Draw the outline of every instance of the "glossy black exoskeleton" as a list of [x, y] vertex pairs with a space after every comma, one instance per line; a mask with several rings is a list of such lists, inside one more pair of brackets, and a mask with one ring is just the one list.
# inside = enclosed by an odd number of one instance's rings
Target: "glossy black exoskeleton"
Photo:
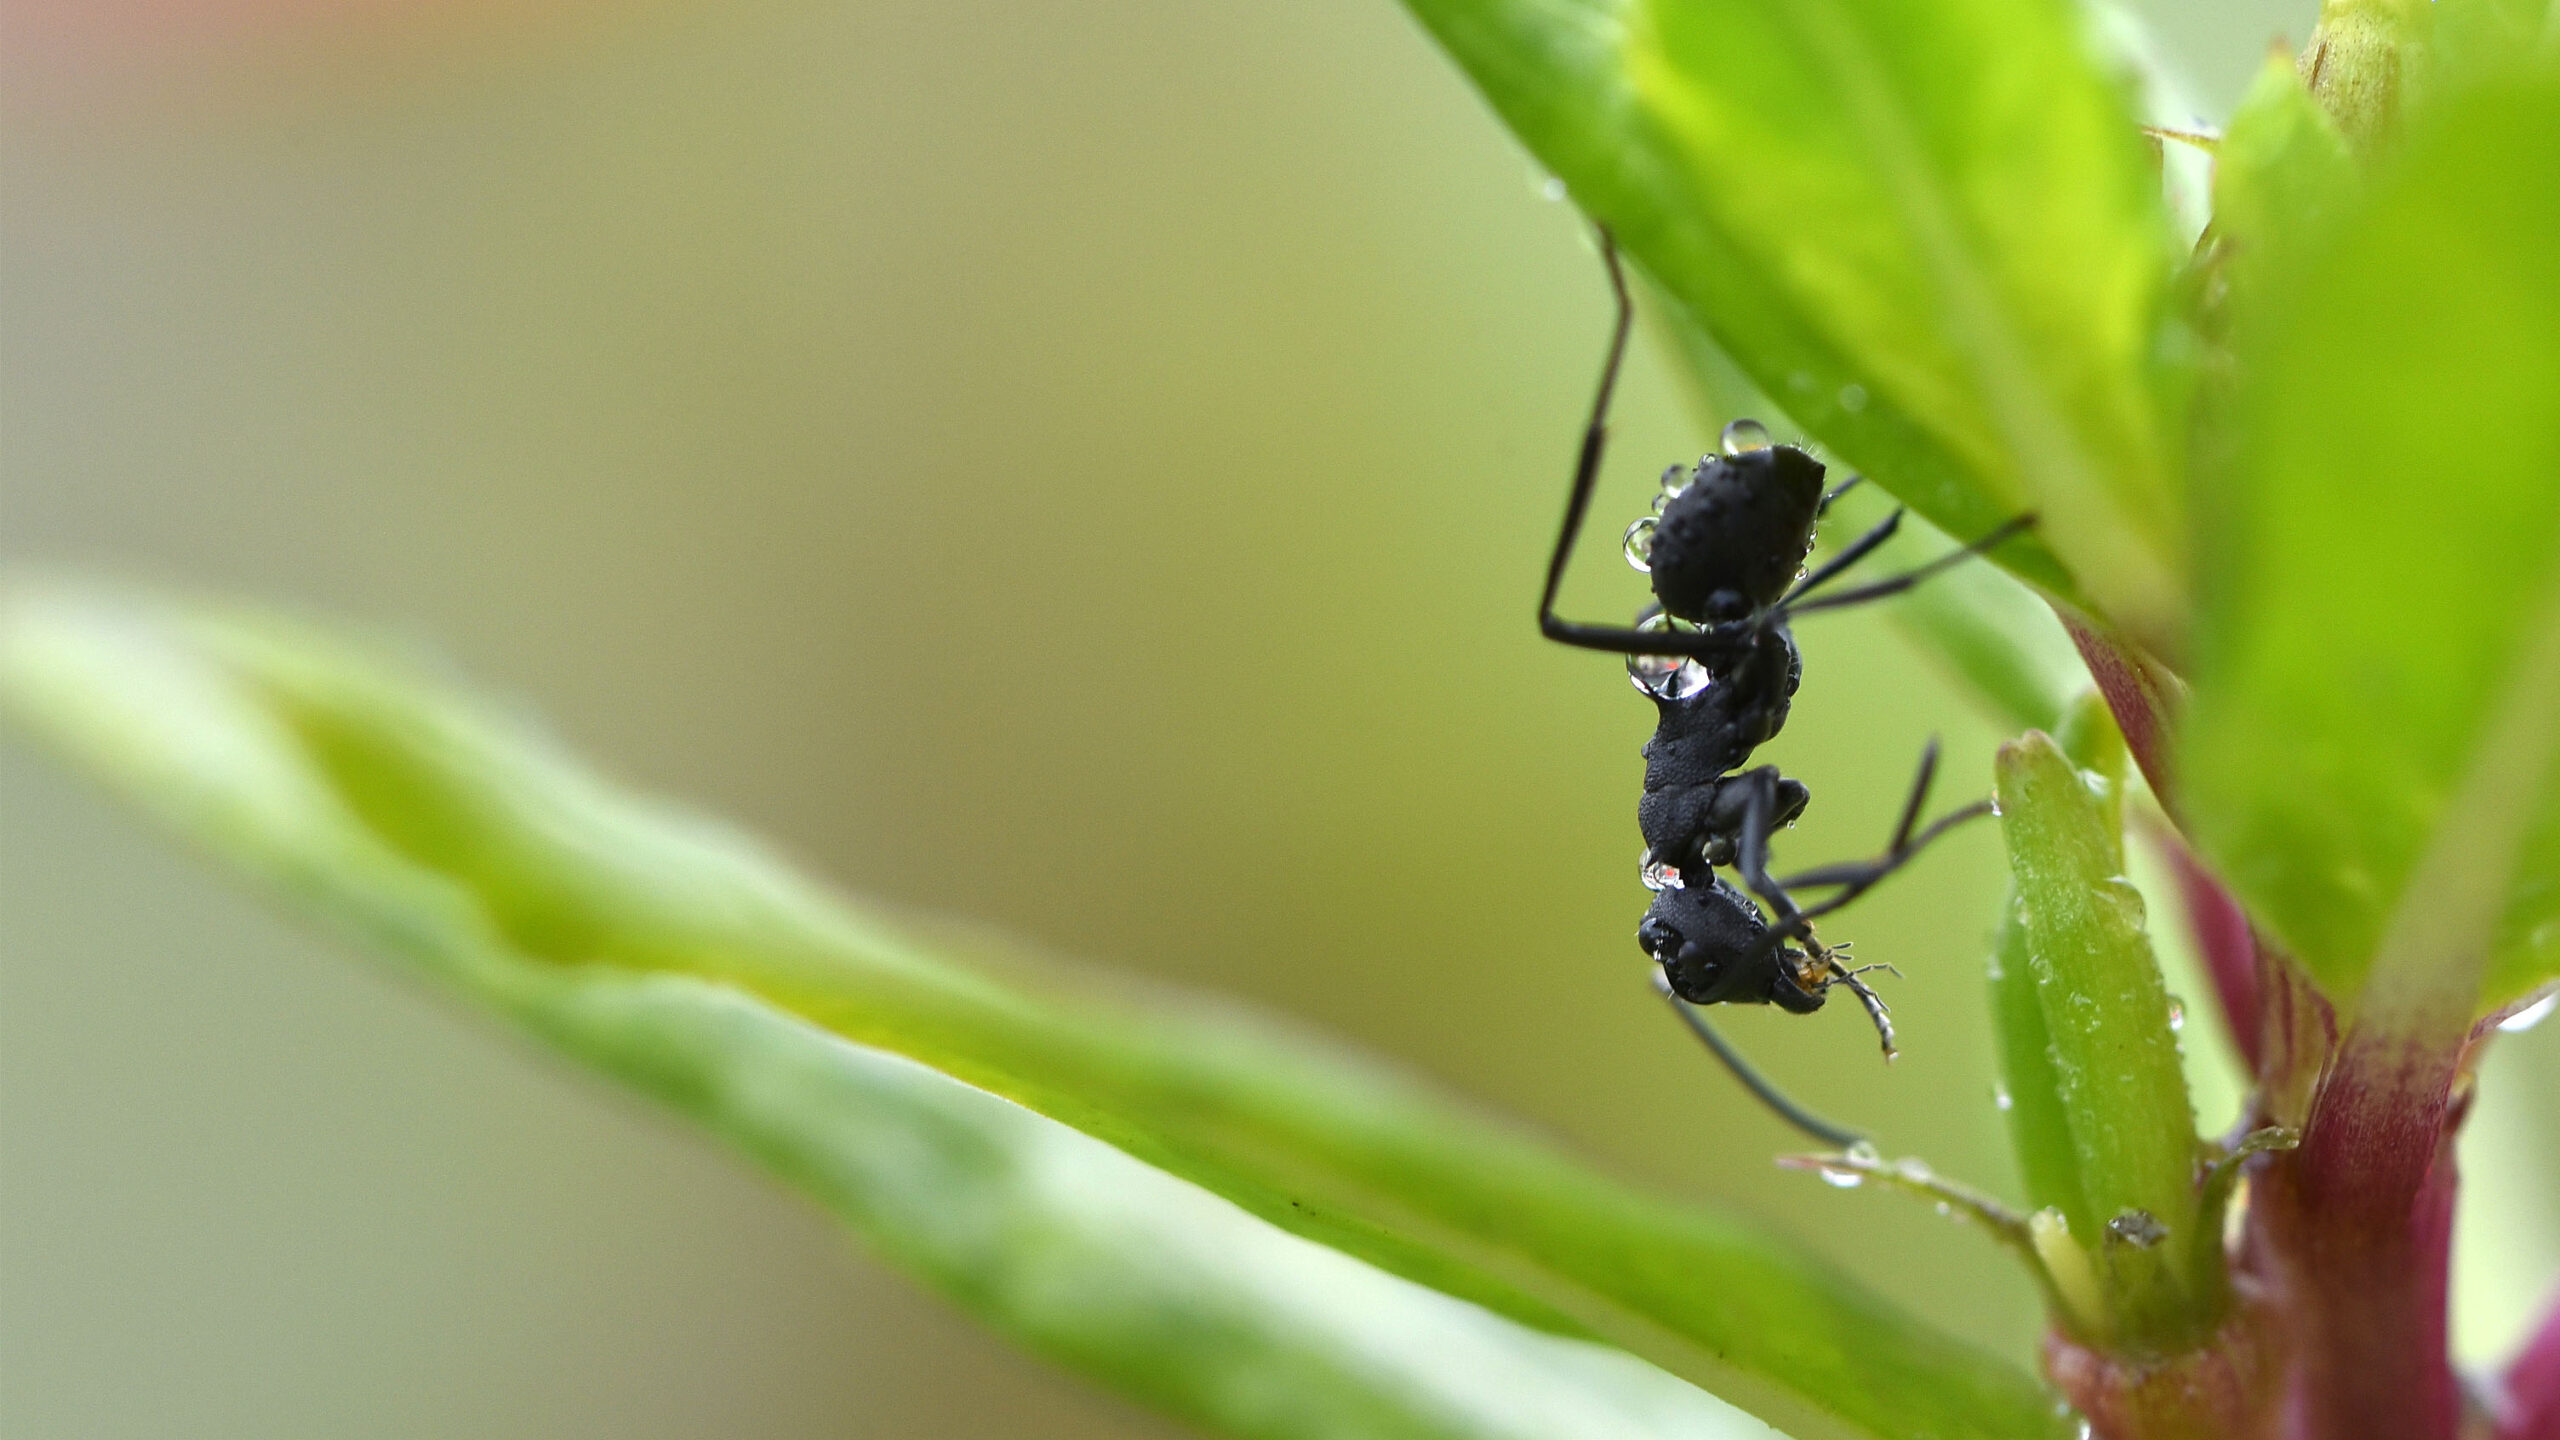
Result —
[[[1562, 644], [1626, 655], [1630, 673], [1659, 709], [1639, 807], [1644, 879], [1657, 893], [1636, 936], [1681, 1017], [1753, 1091], [1784, 1118], [1822, 1139], [1844, 1145], [1857, 1136], [1795, 1107], [1731, 1051], [1692, 1007], [1722, 1003], [1771, 1003], [1798, 1014], [1820, 1009], [1832, 986], [1849, 987], [1871, 1015], [1889, 1059], [1895, 1050], [1886, 1008], [1855, 968], [1814, 936], [1813, 920], [1840, 908], [1900, 867], [1946, 827], [1987, 811], [1987, 803], [1966, 807], [1914, 834], [1936, 763], [1932, 741], [1887, 851], [1873, 859], [1777, 879], [1768, 874], [1770, 837], [1800, 816], [1810, 798], [1806, 787], [1768, 765], [1746, 768], [1751, 754], [1783, 729], [1802, 671], [1789, 621], [1796, 615], [1883, 598], [2004, 540], [2032, 522], [2023, 516], [1975, 542], [1901, 574], [1816, 598], [1815, 593], [1894, 536], [1902, 515], [1898, 509], [1820, 566], [1806, 570], [1821, 515], [1857, 478], [1826, 492], [1824, 465], [1799, 447], [1770, 444], [1758, 423], [1740, 420], [1726, 430], [1722, 453], [1664, 473], [1662, 498], [1627, 534], [1627, 557], [1649, 576], [1656, 603], [1628, 627], [1562, 619], [1554, 603], [1587, 512], [1606, 447], [1608, 409], [1631, 328], [1632, 308], [1616, 254], [1603, 233], [1602, 248], [1617, 306], [1615, 326], [1540, 600], [1540, 632]], [[1833, 890], [1819, 905], [1799, 905], [1795, 891]], [[1714, 872], [1732, 868], [1739, 888]]]

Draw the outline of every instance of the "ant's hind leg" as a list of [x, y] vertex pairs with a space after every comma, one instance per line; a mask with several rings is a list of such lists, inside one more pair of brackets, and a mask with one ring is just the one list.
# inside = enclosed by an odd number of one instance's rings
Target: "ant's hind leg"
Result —
[[1671, 991], [1667, 978], [1656, 972], [1653, 985], [1691, 1032], [1754, 1097], [1781, 1119], [1821, 1143], [1845, 1150], [1867, 1141], [1867, 1135], [1813, 1114], [1783, 1093], [1735, 1050], [1694, 1008]]

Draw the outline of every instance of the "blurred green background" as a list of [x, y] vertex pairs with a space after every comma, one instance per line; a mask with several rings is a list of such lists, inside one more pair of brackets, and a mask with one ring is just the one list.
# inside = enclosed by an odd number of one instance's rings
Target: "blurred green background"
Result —
[[[129, 3], [9, 7], [0, 161], [0, 459], [7, 558], [313, 607], [431, 644], [623, 777], [740, 820], [849, 888], [1026, 935], [1063, 953], [1246, 995], [1402, 1060], [1639, 1176], [1805, 1235], [1954, 1327], [2016, 1349], [2035, 1332], [2032, 1294], [1983, 1240], [1887, 1196], [1833, 1191], [1765, 1163], [1796, 1143], [1693, 1050], [1642, 984], [1632, 805], [1650, 712], [1612, 662], [1538, 642], [1528, 614], [1607, 319], [1598, 269], [1571, 215], [1393, 4], [594, 4], [537, 11]], [[40, 759], [9, 746], [0, 917], [0, 1423], [11, 1436], [1167, 1435], [1171, 1429], [1010, 1354], [855, 1253], [821, 1216], [695, 1136], [271, 917]], [[1997, 835], [1973, 827], [1834, 928], [1909, 977], [1891, 989], [1907, 1055], [1888, 1072], [1856, 1013], [1732, 1015], [1727, 1028], [1795, 1090], [1950, 1171], [2007, 1188], [1981, 1004], [1980, 951], [2003, 880]], [[1817, 792], [1783, 857], [1799, 866], [1873, 849], [1930, 732], [1951, 747], [1949, 797], [1981, 792], [1995, 732], [1878, 615], [1807, 622], [1807, 685], [1773, 757]], [[2499, 1053], [2473, 1133], [2463, 1303], [2465, 1348], [2494, 1350], [2560, 1264], [2560, 1148], [2523, 1099], [2560, 1088], [2559, 1025]], [[1626, 614], [1641, 584], [1608, 554], [1662, 464], [1702, 445], [1663, 368], [1640, 353], [1574, 609]], [[2216, 117], [2276, 34], [2308, 32], [2309, 0], [2169, 8], [2153, 15]], [[2188, 1026], [2208, 1125], [2229, 1117], [2210, 1024]]]

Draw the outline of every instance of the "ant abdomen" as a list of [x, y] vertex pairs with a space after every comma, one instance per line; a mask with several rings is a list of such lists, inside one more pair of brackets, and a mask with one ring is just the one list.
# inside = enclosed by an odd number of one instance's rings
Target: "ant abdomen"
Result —
[[1823, 502], [1825, 467], [1799, 447], [1765, 444], [1702, 459], [1654, 519], [1643, 556], [1657, 600], [1666, 613], [1694, 625], [1714, 625], [1742, 621], [1776, 604], [1796, 580], [1813, 545], [1816, 520]]

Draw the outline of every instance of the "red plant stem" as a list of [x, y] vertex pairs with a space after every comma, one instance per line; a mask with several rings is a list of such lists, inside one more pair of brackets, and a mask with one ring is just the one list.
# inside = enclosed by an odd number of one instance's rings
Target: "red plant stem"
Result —
[[2155, 837], [2172, 862], [2192, 932], [2216, 990], [2224, 1021], [2252, 1075], [2258, 1072], [2263, 1049], [2258, 947], [2245, 912], [2177, 835], [2164, 826], [2156, 826]]
[[2260, 1171], [2251, 1212], [2250, 1268], [2291, 1331], [2286, 1432], [2306, 1440], [2453, 1440], [2459, 1411], [2457, 1383], [2447, 1358], [2445, 1305], [2455, 1170], [2451, 1137], [2460, 1117], [2451, 1099], [2465, 1037], [2434, 1045], [2404, 1033], [2355, 1026], [2312, 1103], [2302, 1145]]
[[2068, 607], [2056, 605], [2055, 609], [2113, 714], [2129, 750], [2160, 803], [2174, 820], [2177, 814], [2168, 750], [2168, 726], [2172, 713], [2171, 692], [2176, 683], [2123, 638]]
[[2496, 1433], [2497, 1440], [2560, 1440], [2560, 1293], [2555, 1295], [2539, 1327], [2504, 1374]]

